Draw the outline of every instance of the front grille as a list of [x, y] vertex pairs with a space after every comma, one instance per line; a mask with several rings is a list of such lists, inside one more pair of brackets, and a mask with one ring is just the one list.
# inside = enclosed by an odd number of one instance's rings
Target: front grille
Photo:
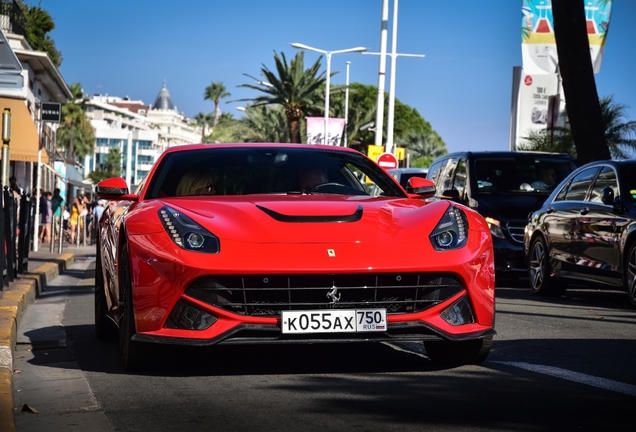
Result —
[[436, 273], [378, 273], [380, 274], [280, 275], [220, 276], [200, 278], [186, 289], [185, 295], [233, 313], [250, 316], [278, 316], [285, 310], [345, 309], [366, 308], [385, 308], [389, 314], [402, 314], [420, 312], [452, 297], [463, 290], [461, 283], [452, 275]]
[[524, 237], [524, 233], [526, 224], [525, 222], [518, 222], [510, 222], [507, 224], [507, 228], [510, 235], [513, 240], [518, 243], [523, 244]]

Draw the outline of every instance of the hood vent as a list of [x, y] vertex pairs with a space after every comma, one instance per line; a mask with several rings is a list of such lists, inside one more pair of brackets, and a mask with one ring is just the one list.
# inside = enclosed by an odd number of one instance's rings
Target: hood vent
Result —
[[274, 219], [281, 222], [296, 223], [330, 223], [353, 222], [357, 222], [362, 218], [363, 208], [360, 204], [355, 212], [349, 215], [339, 215], [335, 216], [331, 215], [325, 215], [321, 216], [315, 215], [309, 215], [305, 216], [297, 215], [294, 216], [290, 215], [285, 215], [257, 204], [256, 207], [267, 214]]

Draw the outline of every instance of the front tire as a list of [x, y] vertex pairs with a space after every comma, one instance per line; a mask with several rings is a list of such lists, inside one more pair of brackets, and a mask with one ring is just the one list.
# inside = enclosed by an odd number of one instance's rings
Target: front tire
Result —
[[98, 340], [114, 340], [117, 336], [117, 329], [115, 324], [107, 315], [108, 309], [105, 292], [105, 287], [99, 244], [97, 244], [95, 276], [94, 309], [95, 331], [95, 335]]
[[625, 264], [624, 281], [624, 285], [627, 291], [629, 300], [632, 305], [636, 307], [636, 241], [633, 241], [629, 247]]
[[132, 337], [136, 334], [133, 303], [132, 286], [130, 267], [130, 263], [127, 242], [123, 240], [120, 258], [120, 283], [121, 297], [120, 304], [121, 314], [119, 330], [119, 350], [123, 368], [129, 371], [139, 370], [145, 366], [145, 351], [143, 346], [138, 342], [132, 341]]
[[540, 235], [532, 241], [529, 252], [529, 259], [528, 263], [529, 279], [530, 286], [532, 290], [537, 296], [556, 297], [560, 297], [566, 290], [567, 286], [563, 282], [558, 285], [551, 275], [551, 270], [549, 262], [548, 250], [544, 239]]
[[429, 359], [434, 363], [438, 364], [458, 366], [463, 365], [472, 365], [481, 364], [488, 356], [492, 345], [493, 335], [479, 339], [464, 341], [425, 341], [424, 346]]

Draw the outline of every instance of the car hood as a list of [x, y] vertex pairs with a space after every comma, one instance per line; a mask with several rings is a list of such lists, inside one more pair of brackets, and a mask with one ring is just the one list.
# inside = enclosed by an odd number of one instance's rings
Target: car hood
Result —
[[298, 242], [331, 243], [335, 240], [343, 243], [356, 242], [411, 240], [415, 236], [427, 237], [441, 219], [449, 204], [445, 201], [426, 204], [423, 200], [407, 199], [394, 199], [365, 197], [287, 195], [283, 198], [271, 197], [261, 197], [233, 199], [235, 197], [224, 197], [220, 199], [192, 199], [184, 198], [162, 201], [162, 203], [182, 212], [192, 218], [220, 238], [245, 242], [272, 243]]
[[470, 207], [479, 212], [482, 216], [494, 218], [498, 220], [526, 220], [529, 214], [540, 207], [547, 198], [548, 194], [521, 194], [493, 195], [481, 195], [474, 200]]

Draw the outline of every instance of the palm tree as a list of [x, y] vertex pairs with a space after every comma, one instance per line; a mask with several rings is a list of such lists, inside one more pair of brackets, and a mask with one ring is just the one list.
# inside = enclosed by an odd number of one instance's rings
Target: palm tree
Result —
[[326, 83], [326, 72], [318, 73], [321, 65], [321, 57], [308, 69], [304, 69], [304, 52], [301, 51], [288, 63], [284, 53], [279, 54], [275, 52], [274, 56], [276, 67], [276, 72], [271, 71], [265, 64], [261, 69], [261, 74], [266, 80], [257, 84], [243, 84], [238, 86], [256, 90], [265, 94], [252, 99], [243, 99], [239, 101], [251, 101], [254, 107], [265, 105], [283, 105], [291, 142], [301, 143], [300, 120], [306, 113], [308, 109], [316, 108], [321, 99], [317, 96], [321, 86]]
[[206, 127], [212, 125], [214, 121], [214, 115], [202, 112], [199, 112], [194, 118], [196, 125], [201, 126], [202, 130], [201, 143], [205, 143], [205, 137]]
[[103, 163], [101, 163], [99, 168], [89, 173], [87, 177], [95, 184], [102, 180], [121, 175], [122, 171], [122, 157], [121, 150], [117, 147], [109, 148], [109, 151]]
[[61, 123], [57, 133], [58, 141], [58, 145], [66, 150], [66, 159], [74, 164], [76, 156], [81, 158], [93, 152], [95, 144], [95, 140], [94, 129], [85, 113], [84, 108], [83, 90], [79, 83], [72, 83], [69, 88], [72, 94], [72, 100], [63, 105]]
[[220, 99], [231, 96], [222, 82], [218, 81], [219, 82], [214, 82], [209, 86], [205, 88], [204, 95], [204, 100], [209, 100], [213, 101], [215, 106], [214, 113], [213, 128], [217, 126], [218, 120], [218, 107]]
[[245, 109], [246, 117], [238, 121], [244, 128], [245, 135], [241, 139], [246, 142], [269, 142], [276, 143], [289, 142], [289, 130], [287, 126], [287, 121], [284, 110], [281, 106], [259, 106], [255, 107], [249, 107]]
[[404, 147], [409, 156], [413, 161], [410, 166], [423, 167], [428, 167], [433, 160], [448, 153], [446, 146], [437, 133], [433, 132], [425, 133], [411, 132], [396, 141], [397, 147]]
[[[628, 107], [623, 104], [614, 102], [613, 95], [601, 98], [599, 102], [604, 129], [604, 136], [613, 159], [622, 159], [630, 157], [636, 150], [636, 120], [626, 120], [626, 111]], [[555, 127], [544, 130], [532, 132], [526, 137], [522, 149], [542, 151], [548, 151], [568, 153], [577, 158], [577, 149], [570, 129], [561, 127]]]

